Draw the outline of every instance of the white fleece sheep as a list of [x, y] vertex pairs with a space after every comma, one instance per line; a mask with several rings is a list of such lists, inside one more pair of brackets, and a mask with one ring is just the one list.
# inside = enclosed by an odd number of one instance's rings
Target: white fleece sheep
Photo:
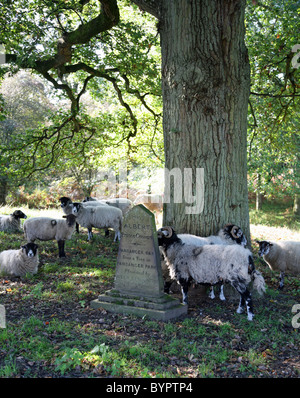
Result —
[[[238, 226], [234, 224], [227, 224], [221, 229], [220, 229], [217, 235], [213, 235], [206, 237], [200, 237], [195, 235], [189, 234], [178, 234], [178, 236], [182, 241], [184, 243], [193, 245], [198, 246], [210, 245], [215, 244], [223, 245], [238, 244], [242, 246], [246, 246], [247, 240], [243, 233], [242, 229]], [[165, 292], [169, 294], [169, 289], [172, 283], [172, 279], [170, 278], [167, 265], [162, 260], [162, 267], [165, 284]], [[219, 298], [224, 301], [225, 299], [223, 288], [223, 284], [222, 283]], [[209, 297], [213, 300], [215, 298], [214, 289], [211, 285]]]
[[23, 218], [25, 219], [28, 217], [20, 210], [15, 210], [12, 214], [8, 215], [0, 215], [0, 231], [11, 232], [17, 232], [21, 231], [21, 220], [19, 219]]
[[101, 200], [90, 197], [86, 197], [83, 202], [84, 203], [90, 205], [94, 203], [104, 203], [110, 206], [116, 207], [118, 208], [122, 211], [123, 215], [124, 216], [130, 209], [133, 205], [132, 201], [126, 198], [118, 197], [120, 198], [111, 198], [103, 199]]
[[0, 274], [5, 275], [19, 276], [23, 276], [27, 273], [36, 274], [38, 270], [39, 257], [38, 254], [38, 246], [34, 243], [28, 243], [25, 245], [21, 246], [21, 248], [17, 250], [5, 250], [0, 253]]
[[73, 214], [69, 214], [62, 219], [55, 219], [47, 217], [37, 217], [31, 218], [26, 220], [23, 225], [25, 237], [28, 242], [33, 242], [37, 239], [43, 241], [56, 240], [58, 244], [59, 253], [59, 257], [66, 257], [64, 249], [65, 244], [65, 240], [70, 239], [74, 231], [75, 227], [75, 222], [76, 218]]
[[276, 271], [280, 271], [280, 276], [279, 289], [283, 289], [284, 285], [284, 277], [286, 272], [287, 272], [293, 275], [297, 275], [300, 274], [300, 241], [280, 241], [276, 242], [264, 241], [256, 241], [259, 245], [259, 250], [258, 254], [263, 257], [263, 258], [268, 265], [271, 270]]
[[187, 293], [191, 281], [195, 281], [196, 283], [213, 285], [222, 282], [228, 282], [240, 293], [240, 301], [237, 313], [243, 312], [245, 304], [247, 308], [248, 320], [253, 320], [253, 307], [251, 295], [246, 286], [254, 279], [253, 287], [260, 293], [265, 292], [265, 283], [261, 274], [255, 270], [251, 251], [239, 245], [211, 245], [197, 246], [184, 244], [171, 227], [165, 227], [158, 230], [158, 243], [162, 248], [163, 255], [170, 272], [171, 278], [176, 279], [181, 286], [183, 297], [183, 303], [187, 304]]
[[115, 231], [115, 235], [114, 242], [118, 239], [120, 240], [120, 233], [122, 226], [122, 218], [123, 220], [122, 212], [119, 208], [108, 206], [93, 207], [85, 206], [81, 203], [73, 203], [73, 207], [72, 212], [76, 217], [76, 221], [83, 227], [88, 228], [88, 241], [93, 237], [92, 228], [111, 228]]

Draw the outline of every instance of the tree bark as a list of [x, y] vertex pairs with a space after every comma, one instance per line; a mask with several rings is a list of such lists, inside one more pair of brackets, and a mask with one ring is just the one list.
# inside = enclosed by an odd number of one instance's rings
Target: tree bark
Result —
[[6, 179], [0, 177], [0, 205], [5, 205], [6, 203], [6, 198], [8, 191], [8, 185]]
[[162, 59], [163, 119], [166, 167], [169, 171], [178, 167], [184, 176], [184, 168], [192, 169], [194, 178], [192, 189], [194, 195], [203, 187], [199, 184], [198, 189], [195, 180], [196, 168], [204, 168], [204, 192], [198, 192], [199, 197], [203, 196], [204, 203], [202, 214], [187, 214], [188, 205], [184, 199], [182, 203], [174, 203], [173, 184], [171, 179], [170, 203], [164, 205], [164, 225], [172, 225], [177, 232], [187, 232], [199, 235], [208, 235], [215, 232], [227, 223], [232, 222], [241, 226], [249, 237], [249, 215], [248, 206], [246, 136], [247, 132], [247, 110], [250, 87], [250, 70], [247, 50], [244, 41], [244, 19], [245, 1], [229, 0], [164, 0], [161, 12], [160, 28]]
[[295, 194], [294, 197], [293, 212], [295, 216], [300, 216], [300, 196], [297, 194]]
[[258, 172], [257, 176], [257, 180], [256, 195], [256, 211], [258, 211], [262, 209], [262, 201], [263, 197], [261, 193], [261, 176]]

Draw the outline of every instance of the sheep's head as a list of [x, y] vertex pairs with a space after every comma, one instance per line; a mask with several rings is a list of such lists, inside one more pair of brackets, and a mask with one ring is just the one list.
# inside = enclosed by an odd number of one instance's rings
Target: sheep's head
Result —
[[70, 214], [66, 216], [63, 216], [63, 218], [66, 218], [66, 222], [69, 227], [71, 227], [75, 225], [76, 220], [76, 216], [74, 214]]
[[15, 210], [12, 214], [13, 217], [14, 215], [14, 218], [18, 219], [22, 218], [26, 219], [28, 217], [20, 210]]
[[159, 246], [168, 246], [176, 241], [180, 240], [179, 239], [176, 234], [173, 228], [169, 226], [168, 226], [160, 228], [157, 232], [158, 242]]
[[271, 242], [267, 241], [260, 241], [256, 240], [256, 244], [257, 243], [259, 244], [259, 248], [258, 255], [262, 257], [265, 255], [267, 255], [270, 251], [271, 246], [273, 246], [273, 244]]
[[61, 203], [61, 207], [63, 208], [67, 207], [70, 203], [72, 203], [71, 199], [67, 197], [62, 197], [59, 199]]
[[234, 241], [242, 246], [246, 246], [247, 244], [247, 240], [243, 233], [242, 229], [238, 226], [234, 224], [226, 224], [223, 229], [224, 235], [225, 235]]
[[74, 202], [73, 205], [72, 210], [72, 214], [76, 216], [82, 207], [83, 207], [81, 203], [77, 202]]
[[34, 243], [28, 243], [25, 245], [21, 246], [21, 248], [24, 254], [28, 257], [32, 257], [36, 256], [38, 248], [38, 245]]

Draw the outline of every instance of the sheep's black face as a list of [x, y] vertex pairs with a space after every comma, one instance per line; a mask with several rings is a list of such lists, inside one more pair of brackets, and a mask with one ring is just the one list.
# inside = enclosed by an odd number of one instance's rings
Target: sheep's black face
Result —
[[21, 210], [17, 210], [13, 212], [12, 215], [17, 219], [23, 218], [26, 219], [27, 217]]
[[77, 215], [79, 211], [82, 206], [80, 203], [75, 202], [73, 203], [72, 214], [76, 216]]
[[165, 247], [169, 246], [174, 243], [180, 240], [173, 229], [173, 228], [168, 227], [168, 230], [167, 230], [163, 228], [165, 227], [161, 228], [157, 231], [158, 243], [158, 245], [161, 246]]
[[273, 244], [271, 242], [265, 241], [255, 241], [259, 244], [259, 248], [258, 255], [262, 257], [268, 254], [270, 250], [270, 248]]
[[64, 208], [71, 202], [70, 198], [66, 197], [62, 197], [59, 199], [61, 203], [61, 207]]
[[38, 245], [34, 243], [27, 243], [26, 245], [22, 246], [21, 247], [28, 257], [32, 257], [36, 256], [38, 249]]

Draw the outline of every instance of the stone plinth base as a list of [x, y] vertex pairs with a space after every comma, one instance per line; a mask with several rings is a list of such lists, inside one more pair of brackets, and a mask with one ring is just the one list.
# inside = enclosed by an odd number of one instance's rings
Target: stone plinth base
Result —
[[187, 314], [188, 309], [186, 305], [181, 304], [179, 300], [173, 298], [166, 294], [165, 294], [158, 298], [148, 297], [139, 297], [112, 289], [91, 302], [91, 307], [96, 309], [101, 307], [108, 311], [116, 313], [132, 314], [139, 316], [147, 316], [150, 318], [158, 320], [165, 321]]

